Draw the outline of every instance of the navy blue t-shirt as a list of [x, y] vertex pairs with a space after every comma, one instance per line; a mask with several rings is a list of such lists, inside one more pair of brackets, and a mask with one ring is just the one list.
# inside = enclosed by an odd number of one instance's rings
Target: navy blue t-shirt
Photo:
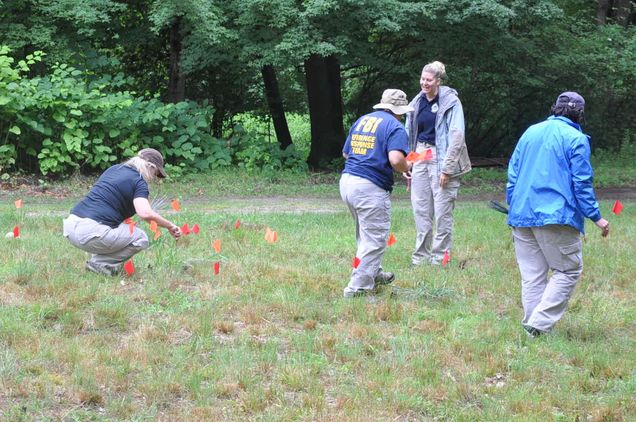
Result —
[[118, 226], [126, 219], [135, 215], [133, 199], [138, 198], [148, 198], [149, 194], [148, 184], [141, 176], [137, 170], [122, 164], [118, 164], [109, 168], [102, 174], [86, 196], [70, 212], [78, 217], [91, 219], [114, 228]]
[[393, 171], [388, 158], [389, 151], [401, 151], [406, 155], [409, 151], [407, 134], [403, 125], [390, 113], [383, 111], [376, 111], [359, 118], [351, 128], [342, 151], [348, 155], [343, 173], [344, 172], [367, 179], [383, 189], [391, 192], [393, 185]]
[[424, 142], [435, 145], [435, 125], [438, 108], [438, 102], [439, 96], [437, 95], [433, 100], [429, 101], [425, 95], [422, 95], [419, 106], [417, 118], [417, 125], [418, 129], [417, 140], [419, 142]]

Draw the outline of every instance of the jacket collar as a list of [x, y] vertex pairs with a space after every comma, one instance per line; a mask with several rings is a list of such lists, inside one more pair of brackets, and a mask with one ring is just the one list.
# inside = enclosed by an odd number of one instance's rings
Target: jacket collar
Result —
[[548, 120], [559, 120], [578, 130], [579, 132], [583, 132], [581, 126], [568, 118], [563, 116], [556, 116], [552, 115], [548, 117]]

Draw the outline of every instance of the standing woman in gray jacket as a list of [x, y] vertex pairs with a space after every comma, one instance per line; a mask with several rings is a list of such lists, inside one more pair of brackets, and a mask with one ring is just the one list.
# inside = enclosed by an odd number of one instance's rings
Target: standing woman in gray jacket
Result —
[[412, 256], [413, 266], [427, 263], [435, 265], [440, 264], [446, 252], [450, 252], [452, 245], [453, 212], [460, 184], [459, 177], [472, 169], [465, 141], [465, 126], [462, 106], [455, 90], [440, 83], [446, 76], [445, 65], [437, 60], [423, 67], [420, 80], [421, 91], [410, 103], [414, 111], [407, 114], [406, 125], [410, 150], [426, 154], [427, 160], [414, 162], [411, 171], [405, 175], [411, 178], [411, 198], [417, 233], [415, 250]]

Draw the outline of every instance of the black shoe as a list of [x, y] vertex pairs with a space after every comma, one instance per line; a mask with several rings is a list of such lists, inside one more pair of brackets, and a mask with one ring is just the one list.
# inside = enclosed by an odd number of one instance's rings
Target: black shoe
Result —
[[533, 327], [527, 325], [523, 325], [523, 327], [529, 337], [536, 338], [544, 334], [545, 334], [545, 332]]
[[380, 271], [374, 280], [376, 286], [377, 285], [386, 285], [392, 283], [395, 279], [395, 274], [390, 272], [388, 272]]

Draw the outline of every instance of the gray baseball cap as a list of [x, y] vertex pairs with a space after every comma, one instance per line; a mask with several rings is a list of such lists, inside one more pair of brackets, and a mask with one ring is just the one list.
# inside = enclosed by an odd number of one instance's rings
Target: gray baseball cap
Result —
[[163, 178], [167, 177], [167, 174], [164, 168], [164, 162], [163, 157], [161, 153], [155, 149], [151, 148], [146, 148], [139, 151], [138, 154], [139, 157], [155, 165], [158, 171], [158, 177]]
[[386, 89], [383, 93], [380, 103], [373, 106], [374, 109], [387, 109], [391, 111], [396, 115], [402, 115], [414, 111], [413, 107], [409, 106], [406, 94], [402, 91], [397, 89]]

